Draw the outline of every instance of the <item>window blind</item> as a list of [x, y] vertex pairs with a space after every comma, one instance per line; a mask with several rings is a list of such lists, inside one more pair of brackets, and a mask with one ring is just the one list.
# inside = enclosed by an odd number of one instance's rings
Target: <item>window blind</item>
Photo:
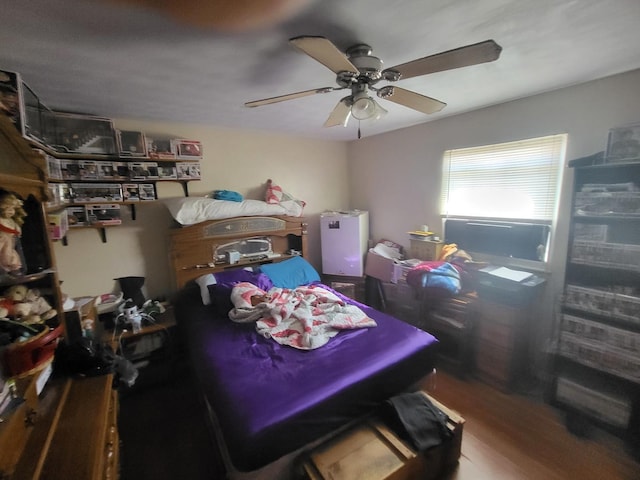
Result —
[[446, 216], [454, 216], [522, 220], [533, 220], [551, 222], [556, 210], [560, 168], [564, 161], [567, 137], [566, 133], [512, 142], [446, 151], [444, 155], [441, 206], [441, 213]]

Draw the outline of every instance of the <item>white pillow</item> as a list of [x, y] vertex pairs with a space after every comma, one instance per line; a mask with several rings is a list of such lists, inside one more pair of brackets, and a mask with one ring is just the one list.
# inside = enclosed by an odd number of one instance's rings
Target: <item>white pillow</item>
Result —
[[204, 305], [210, 305], [211, 301], [210, 294], [208, 289], [208, 285], [216, 284], [216, 280], [214, 274], [205, 274], [194, 280], [199, 285], [201, 296], [202, 301]]
[[[211, 300], [210, 292], [208, 286], [217, 284], [217, 280], [214, 274], [205, 274], [195, 279], [195, 281], [198, 285], [200, 289], [201, 298], [204, 305], [211, 305]], [[249, 271], [249, 272], [253, 271], [253, 267], [244, 267], [243, 270]], [[224, 279], [222, 279], [223, 285], [224, 283]]]
[[236, 202], [223, 200], [219, 200], [203, 197], [173, 197], [162, 200], [169, 210], [174, 219], [182, 225], [191, 225], [209, 220], [223, 219], [241, 216], [272, 215], [288, 215], [287, 209], [280, 205], [268, 204], [263, 201], [249, 199], [241, 202]]

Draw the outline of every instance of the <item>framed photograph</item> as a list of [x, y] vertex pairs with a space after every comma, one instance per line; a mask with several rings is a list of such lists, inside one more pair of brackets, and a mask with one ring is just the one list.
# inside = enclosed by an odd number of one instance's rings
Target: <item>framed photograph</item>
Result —
[[605, 161], [609, 163], [640, 162], [640, 123], [613, 128], [609, 132]]
[[118, 144], [120, 156], [127, 157], [147, 157], [146, 147], [146, 143], [144, 135], [142, 132], [134, 131], [118, 131]]
[[178, 159], [189, 160], [198, 160], [202, 159], [202, 146], [200, 141], [182, 139], [172, 140], [173, 147], [173, 151], [175, 151]]

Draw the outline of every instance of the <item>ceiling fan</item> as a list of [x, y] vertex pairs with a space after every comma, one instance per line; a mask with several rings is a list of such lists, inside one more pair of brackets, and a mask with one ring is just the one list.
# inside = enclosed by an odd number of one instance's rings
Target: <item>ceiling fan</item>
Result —
[[391, 85], [379, 87], [374, 86], [381, 80], [392, 82], [428, 74], [498, 60], [502, 49], [493, 39], [443, 52], [384, 69], [382, 60], [372, 55], [371, 46], [364, 44], [358, 44], [348, 48], [344, 54], [329, 39], [319, 36], [300, 36], [289, 40], [290, 44], [321, 63], [335, 73], [338, 87], [326, 87], [307, 90], [244, 103], [248, 107], [255, 107], [348, 88], [352, 93], [340, 100], [325, 122], [323, 127], [330, 127], [339, 125], [346, 126], [350, 117], [360, 120], [377, 119], [387, 113], [369, 94], [372, 90], [378, 97], [413, 109], [426, 114], [438, 112], [445, 107], [446, 103], [421, 94]]

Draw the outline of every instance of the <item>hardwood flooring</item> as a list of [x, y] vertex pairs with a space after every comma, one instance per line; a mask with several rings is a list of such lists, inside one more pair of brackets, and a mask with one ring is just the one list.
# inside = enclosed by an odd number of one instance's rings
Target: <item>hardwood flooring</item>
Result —
[[562, 413], [540, 400], [513, 393], [509, 394], [501, 392], [490, 386], [473, 379], [461, 380], [440, 371], [437, 376], [435, 389], [431, 391], [432, 396], [459, 413], [465, 418], [461, 458], [458, 468], [445, 478], [449, 480], [496, 480], [500, 479], [589, 480], [625, 480], [640, 479], [640, 465], [627, 453], [621, 440], [598, 430], [593, 431], [594, 438], [579, 438], [566, 430]]
[[[640, 465], [629, 456], [618, 439], [601, 434], [591, 439], [575, 437], [565, 429], [562, 415], [554, 408], [536, 399], [516, 394], [506, 394], [475, 380], [461, 380], [440, 371], [431, 394], [447, 406], [459, 412], [465, 419], [461, 458], [458, 467], [446, 476], [444, 480], [518, 480], [522, 479], [541, 480], [640, 480]], [[153, 366], [141, 371], [138, 383], [131, 392], [122, 396], [120, 414], [120, 432], [123, 444], [121, 480], [159, 480], [180, 478], [185, 480], [222, 479], [224, 474], [205, 425], [205, 417], [183, 361], [168, 363], [166, 368]]]

